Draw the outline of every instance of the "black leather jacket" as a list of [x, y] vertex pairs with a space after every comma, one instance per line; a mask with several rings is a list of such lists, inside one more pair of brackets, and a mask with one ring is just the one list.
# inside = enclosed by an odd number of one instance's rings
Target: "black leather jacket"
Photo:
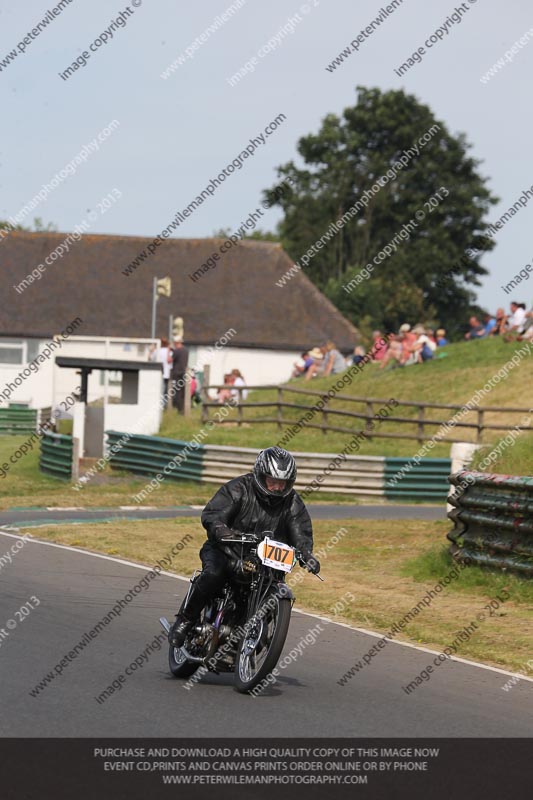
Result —
[[217, 524], [224, 524], [231, 528], [242, 532], [259, 534], [265, 531], [272, 531], [270, 538], [286, 543], [305, 553], [311, 553], [313, 546], [312, 524], [310, 516], [302, 499], [294, 490], [286, 497], [278, 499], [272, 505], [255, 492], [253, 474], [248, 473], [225, 483], [207, 504], [203, 510], [201, 520], [211, 543], [215, 544], [214, 531]]

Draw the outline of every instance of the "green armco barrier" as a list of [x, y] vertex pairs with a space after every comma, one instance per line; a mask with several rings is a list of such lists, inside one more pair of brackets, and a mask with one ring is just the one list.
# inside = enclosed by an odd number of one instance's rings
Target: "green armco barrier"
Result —
[[73, 438], [70, 436], [46, 432], [42, 434], [40, 446], [41, 450], [40, 454], [39, 467], [42, 472], [52, 475], [55, 477], [70, 480], [72, 473], [73, 447]]
[[533, 477], [511, 476], [463, 470], [449, 477], [450, 483], [457, 488], [448, 500], [453, 507], [448, 516], [454, 523], [454, 528], [446, 536], [452, 543], [449, 551], [457, 561], [469, 562], [533, 576]]
[[[167, 438], [144, 435], [131, 434], [128, 440], [123, 443], [114, 453], [110, 452], [109, 464], [114, 468], [128, 470], [135, 473], [146, 475], [156, 475], [160, 473], [166, 478], [197, 480], [201, 480], [203, 471], [204, 449], [202, 445]], [[106, 431], [109, 450], [128, 434], [113, 431]], [[173, 459], [177, 459], [173, 469], [171, 463]], [[178, 463], [181, 455], [183, 463]]]
[[[388, 499], [396, 499], [441, 500], [446, 498], [449, 490], [448, 479], [451, 469], [451, 458], [423, 458], [417, 465], [410, 458], [394, 457], [386, 457], [384, 471], [384, 496]], [[401, 472], [404, 466], [410, 468], [405, 472]], [[399, 479], [394, 483], [394, 479], [397, 474]]]
[[30, 409], [26, 407], [17, 407], [11, 406], [7, 408], [0, 408], [0, 433], [30, 433], [35, 431], [37, 426], [37, 419], [38, 411], [35, 409]]

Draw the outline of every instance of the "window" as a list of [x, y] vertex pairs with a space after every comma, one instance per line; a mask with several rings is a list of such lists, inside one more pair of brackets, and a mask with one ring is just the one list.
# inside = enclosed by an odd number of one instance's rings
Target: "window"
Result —
[[4, 339], [0, 339], [0, 364], [11, 365], [22, 365], [24, 362], [25, 348], [23, 340]]

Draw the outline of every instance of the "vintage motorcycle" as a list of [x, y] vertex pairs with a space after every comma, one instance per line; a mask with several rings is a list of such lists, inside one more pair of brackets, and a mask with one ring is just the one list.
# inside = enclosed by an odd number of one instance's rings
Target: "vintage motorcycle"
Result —
[[[232, 562], [231, 575], [219, 596], [203, 609], [199, 622], [190, 630], [182, 648], [169, 647], [169, 669], [176, 678], [190, 678], [199, 668], [216, 673], [234, 672], [234, 688], [241, 693], [249, 692], [269, 674], [277, 663], [282, 651], [288, 631], [294, 596], [284, 579], [298, 561], [303, 568], [307, 565], [302, 554], [293, 547], [270, 538], [271, 531], [266, 531], [260, 536], [253, 534], [240, 534], [224, 540], [222, 549]], [[199, 571], [195, 571], [181, 609], [185, 606]], [[159, 620], [168, 634], [170, 623], [162, 616]]]

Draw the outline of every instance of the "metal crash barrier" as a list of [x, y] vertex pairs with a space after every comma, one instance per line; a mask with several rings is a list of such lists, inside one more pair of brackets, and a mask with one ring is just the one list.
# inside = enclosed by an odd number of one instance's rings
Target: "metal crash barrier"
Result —
[[455, 488], [448, 500], [452, 507], [447, 516], [454, 522], [454, 528], [446, 536], [452, 542], [450, 553], [456, 560], [520, 573], [533, 576], [533, 477], [521, 477], [462, 470], [450, 476], [449, 481]]

